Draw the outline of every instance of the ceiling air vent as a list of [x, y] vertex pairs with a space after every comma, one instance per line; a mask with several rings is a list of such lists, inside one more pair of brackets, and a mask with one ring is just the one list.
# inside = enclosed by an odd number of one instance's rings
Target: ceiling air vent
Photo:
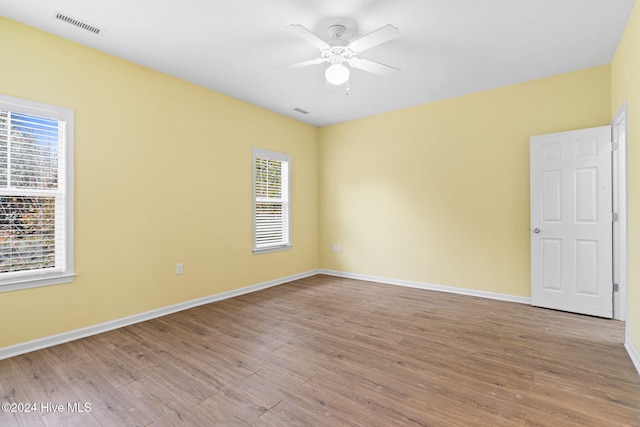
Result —
[[73, 25], [80, 28], [98, 35], [101, 33], [102, 29], [95, 26], [72, 17], [59, 11], [55, 11], [55, 18], [57, 19]]
[[293, 109], [295, 111], [305, 115], [309, 113], [309, 112], [297, 107]]

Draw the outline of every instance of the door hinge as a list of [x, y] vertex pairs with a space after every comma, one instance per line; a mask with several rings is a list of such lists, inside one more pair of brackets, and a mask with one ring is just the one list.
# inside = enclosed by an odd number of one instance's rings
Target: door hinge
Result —
[[618, 151], [619, 147], [619, 143], [617, 142], [612, 142], [611, 148], [612, 146], [612, 151]]
[[613, 213], [612, 216], [612, 222], [618, 222], [619, 220], [619, 213]]
[[619, 292], [619, 284], [617, 283], [613, 283], [613, 292]]

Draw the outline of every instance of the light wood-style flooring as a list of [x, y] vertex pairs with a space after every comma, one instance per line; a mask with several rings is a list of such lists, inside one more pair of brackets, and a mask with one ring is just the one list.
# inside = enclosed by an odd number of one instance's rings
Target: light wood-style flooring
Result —
[[[0, 412], [0, 426], [268, 426], [640, 426], [640, 378], [624, 348], [624, 323], [531, 307], [525, 305], [319, 275], [257, 292], [199, 307], [80, 340], [0, 361], [0, 394], [2, 403], [36, 403], [35, 412], [12, 413]], [[71, 412], [79, 407], [91, 411]]]

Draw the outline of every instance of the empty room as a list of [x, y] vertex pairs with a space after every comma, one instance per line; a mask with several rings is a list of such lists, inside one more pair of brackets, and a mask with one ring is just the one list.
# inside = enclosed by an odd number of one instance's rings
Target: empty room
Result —
[[610, 426], [640, 426], [640, 5], [633, 0], [398, 0], [148, 1], [0, 0], [0, 323], [0, 426]]

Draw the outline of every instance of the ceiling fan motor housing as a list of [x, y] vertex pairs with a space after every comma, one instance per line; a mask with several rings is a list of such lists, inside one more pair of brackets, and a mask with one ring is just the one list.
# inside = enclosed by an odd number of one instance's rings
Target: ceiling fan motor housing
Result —
[[343, 46], [333, 46], [328, 49], [321, 50], [321, 56], [323, 60], [332, 64], [348, 62], [350, 58], [356, 54], [350, 48]]

